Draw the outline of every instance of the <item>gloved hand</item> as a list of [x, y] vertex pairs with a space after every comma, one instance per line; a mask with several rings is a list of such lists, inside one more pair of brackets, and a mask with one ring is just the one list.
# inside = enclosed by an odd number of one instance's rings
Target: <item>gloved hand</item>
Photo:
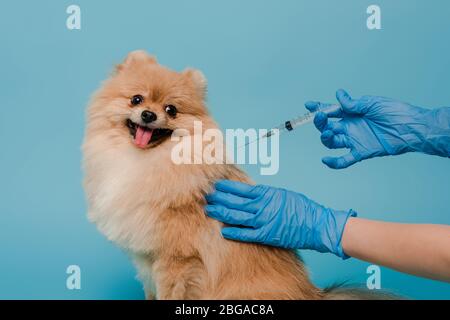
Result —
[[356, 216], [355, 212], [351, 210], [349, 212], [337, 211], [319, 205], [302, 194], [278, 188], [261, 185], [253, 186], [235, 181], [223, 180], [216, 183], [216, 191], [206, 196], [208, 204], [205, 209], [209, 216], [232, 226], [222, 228], [222, 235], [228, 239], [260, 243], [273, 246], [295, 249], [310, 249], [322, 252], [330, 252], [342, 258], [347, 258], [341, 246], [341, 239], [347, 219], [351, 216]]
[[[387, 98], [371, 96], [365, 96], [359, 99], [353, 99], [343, 90], [338, 90], [336, 96], [342, 107], [339, 111], [327, 114], [320, 112], [316, 115], [314, 121], [315, 125], [321, 132], [321, 139], [323, 144], [330, 149], [343, 148], [350, 148], [350, 153], [340, 157], [326, 157], [321, 160], [330, 168], [339, 169], [348, 167], [356, 162], [375, 157], [390, 155], [396, 155], [408, 152], [416, 151], [438, 156], [450, 157], [450, 108], [444, 108], [432, 110], [417, 107]], [[318, 102], [307, 102], [305, 105], [308, 110], [314, 112], [329, 105]], [[340, 118], [340, 121], [332, 122], [328, 121], [329, 118]]]

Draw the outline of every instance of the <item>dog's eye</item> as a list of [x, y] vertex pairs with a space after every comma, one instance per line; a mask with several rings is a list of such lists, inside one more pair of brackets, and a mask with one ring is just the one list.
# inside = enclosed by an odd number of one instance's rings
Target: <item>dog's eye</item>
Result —
[[144, 99], [142, 95], [134, 95], [131, 99], [131, 104], [134, 106], [138, 105], [142, 103]]
[[175, 106], [171, 105], [167, 105], [165, 108], [165, 111], [169, 116], [174, 117], [176, 116], [177, 112], [177, 108]]

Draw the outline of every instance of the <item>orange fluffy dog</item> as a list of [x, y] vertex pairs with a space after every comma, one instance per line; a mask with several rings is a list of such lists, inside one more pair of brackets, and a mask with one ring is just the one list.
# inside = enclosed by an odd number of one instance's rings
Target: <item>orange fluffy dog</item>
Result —
[[129, 252], [137, 268], [148, 298], [169, 299], [299, 299], [352, 298], [362, 294], [351, 291], [322, 291], [311, 283], [301, 261], [294, 251], [253, 244], [233, 242], [223, 239], [220, 232], [221, 223], [207, 217], [204, 212], [205, 194], [212, 191], [214, 182], [219, 179], [230, 179], [250, 183], [249, 178], [234, 165], [174, 164], [171, 159], [171, 151], [175, 143], [170, 137], [174, 130], [182, 128], [193, 132], [193, 121], [201, 121], [204, 129], [217, 128], [205, 107], [206, 80], [199, 71], [189, 69], [180, 73], [172, 71], [158, 64], [154, 58], [141, 50], [131, 53], [95, 95], [88, 110], [86, 134], [84, 145], [85, 188], [89, 206], [89, 217], [106, 237]]

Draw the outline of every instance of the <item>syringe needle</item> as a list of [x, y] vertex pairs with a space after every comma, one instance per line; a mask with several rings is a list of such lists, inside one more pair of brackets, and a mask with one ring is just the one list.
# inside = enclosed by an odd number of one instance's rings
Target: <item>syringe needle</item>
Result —
[[263, 139], [269, 138], [275, 134], [275, 130], [273, 128], [266, 133], [260, 136], [255, 139], [247, 141], [247, 142], [239, 147], [238, 148], [238, 149], [243, 148], [249, 145], [257, 142]]
[[239, 149], [247, 146], [254, 143], [259, 141], [262, 137], [263, 138], [263, 136], [252, 140], [247, 141], [247, 142], [239, 147]]
[[268, 138], [272, 136], [276, 133], [288, 132], [292, 131], [296, 128], [312, 121], [317, 112], [320, 111], [327, 113], [332, 113], [337, 111], [341, 108], [340, 105], [330, 105], [325, 108], [314, 112], [310, 112], [296, 118], [289, 120], [282, 124], [269, 130], [269, 131], [261, 136], [242, 145], [238, 148], [242, 148], [259, 141], [259, 140]]

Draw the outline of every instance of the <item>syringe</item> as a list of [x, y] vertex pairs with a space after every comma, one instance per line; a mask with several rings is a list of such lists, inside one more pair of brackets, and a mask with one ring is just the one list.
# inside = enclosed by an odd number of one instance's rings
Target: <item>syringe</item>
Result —
[[334, 113], [338, 111], [341, 107], [340, 105], [336, 104], [335, 105], [331, 105], [314, 112], [310, 112], [297, 117], [287, 121], [269, 130], [266, 134], [262, 135], [256, 139], [248, 142], [244, 145], [242, 147], [246, 146], [253, 143], [272, 136], [278, 132], [279, 134], [292, 131], [296, 128], [305, 124], [312, 122], [315, 116], [319, 112], [330, 113]]

